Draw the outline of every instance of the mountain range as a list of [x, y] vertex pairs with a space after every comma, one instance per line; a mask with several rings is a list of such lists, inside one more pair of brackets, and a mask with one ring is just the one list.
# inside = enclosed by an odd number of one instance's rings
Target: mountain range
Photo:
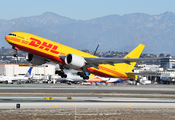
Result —
[[0, 47], [10, 48], [10, 46], [4, 39], [5, 35], [15, 31], [26, 32], [34, 34], [60, 43], [80, 50], [84, 49], [95, 50], [99, 42], [100, 44], [99, 51], [124, 51], [128, 52], [135, 48], [138, 44], [144, 44], [145, 48], [144, 52], [147, 53], [159, 54], [161, 53], [175, 55], [175, 13], [170, 12], [166, 12], [162, 14], [156, 15], [152, 15], [141, 13], [137, 13], [127, 14], [122, 16], [115, 14], [88, 20], [77, 20], [66, 17], [61, 16], [51, 12], [46, 12], [41, 15], [28, 17], [22, 17], [15, 19], [10, 20], [6, 20], [0, 19], [0, 40], [1, 44]]

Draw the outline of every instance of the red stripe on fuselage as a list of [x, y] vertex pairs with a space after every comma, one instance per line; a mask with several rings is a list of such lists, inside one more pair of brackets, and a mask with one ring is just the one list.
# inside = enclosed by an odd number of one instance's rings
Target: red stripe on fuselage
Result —
[[107, 77], [114, 78], [114, 76], [109, 75], [105, 73], [99, 71], [91, 68], [87, 68], [87, 72], [97, 75], [103, 77]]
[[101, 69], [114, 74], [120, 76], [122, 78], [126, 78], [127, 76], [121, 73], [108, 68], [103, 66], [99, 66], [98, 65], [99, 69]]
[[36, 55], [47, 59], [50, 61], [63, 64], [64, 65], [65, 64], [64, 60], [63, 60], [59, 57], [53, 56], [49, 54], [44, 53], [30, 48], [24, 46], [11, 43], [10, 42], [11, 45], [16, 47], [23, 51]]

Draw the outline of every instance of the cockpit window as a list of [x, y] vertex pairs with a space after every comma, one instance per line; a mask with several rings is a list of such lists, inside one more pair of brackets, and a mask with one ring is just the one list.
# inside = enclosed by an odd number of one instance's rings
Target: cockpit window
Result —
[[10, 34], [12, 33], [8, 34], [9, 35], [16, 36], [16, 34]]

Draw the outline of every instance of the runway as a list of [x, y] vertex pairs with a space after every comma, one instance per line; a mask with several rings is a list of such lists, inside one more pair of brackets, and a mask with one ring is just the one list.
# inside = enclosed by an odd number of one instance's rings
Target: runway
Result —
[[51, 103], [45, 102], [39, 102], [19, 103], [15, 103], [11, 102], [13, 103], [1, 103], [0, 106], [1, 109], [15, 109], [17, 104], [20, 104], [20, 109], [30, 109], [34, 108], [35, 109], [40, 108], [44, 109], [51, 108], [82, 108], [175, 108], [175, 104], [169, 103], [164, 104], [160, 103], [130, 103], [126, 103], [120, 102], [122, 103], [109, 102], [111, 103], [101, 102], [98, 103], [94, 102], [75, 102], [71, 103], [63, 102], [49, 102]]
[[[123, 85], [105, 86], [86, 86], [76, 85], [54, 84], [23, 84], [19, 85], [15, 84], [12, 85], [0, 84], [0, 109], [15, 109], [17, 104], [20, 104], [20, 109], [40, 108], [44, 109], [49, 108], [75, 108], [73, 107], [82, 108], [175, 108], [175, 90], [174, 85], [145, 85], [147, 86], [141, 85], [137, 86], [133, 85], [129, 85], [121, 84]], [[46, 101], [46, 97], [53, 98]], [[67, 99], [67, 97], [71, 97], [71, 99]]]
[[32, 97], [26, 97], [22, 96], [20, 97], [2, 96], [0, 100], [0, 108], [3, 109], [15, 109], [17, 104], [20, 104], [20, 108], [23, 109], [40, 108], [44, 109], [49, 108], [75, 108], [73, 107], [80, 108], [175, 108], [175, 98], [144, 98], [126, 97], [81, 97], [71, 97], [71, 99], [67, 99], [67, 97], [54, 97], [54, 99], [52, 100], [45, 100], [44, 97], [36, 97], [38, 96]]
[[0, 84], [0, 93], [134, 93], [139, 94], [137, 93], [146, 94], [175, 94], [175, 89], [174, 85], [138, 85], [140, 86], [132, 85], [128, 85], [122, 84], [124, 85], [105, 86], [90, 86], [74, 85], [56, 84], [27, 84], [15, 85], [7, 84], [9, 85], [4, 84]]

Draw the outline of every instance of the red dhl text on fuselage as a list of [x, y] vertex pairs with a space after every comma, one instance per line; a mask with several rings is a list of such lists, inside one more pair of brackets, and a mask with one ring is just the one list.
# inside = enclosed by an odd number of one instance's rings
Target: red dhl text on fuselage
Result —
[[[20, 46], [22, 46], [26, 47], [31, 48], [38, 51], [48, 53], [46, 54], [51, 54], [55, 56], [60, 55], [66, 55], [70, 53], [70, 52], [74, 54], [78, 54], [80, 56], [85, 57], [83, 56], [90, 57], [98, 57], [92, 55], [70, 47], [54, 42], [44, 38], [42, 38], [38, 36], [27, 33], [17, 32], [12, 33], [15, 34], [21, 34], [16, 36], [17, 37], [11, 36], [5, 36], [10, 38], [10, 41], [7, 42], [17, 45], [19, 45], [20, 42]], [[26, 38], [22, 36], [30, 36], [26, 41]], [[6, 39], [8, 39], [7, 37]], [[19, 43], [16, 43], [17, 42]]]

